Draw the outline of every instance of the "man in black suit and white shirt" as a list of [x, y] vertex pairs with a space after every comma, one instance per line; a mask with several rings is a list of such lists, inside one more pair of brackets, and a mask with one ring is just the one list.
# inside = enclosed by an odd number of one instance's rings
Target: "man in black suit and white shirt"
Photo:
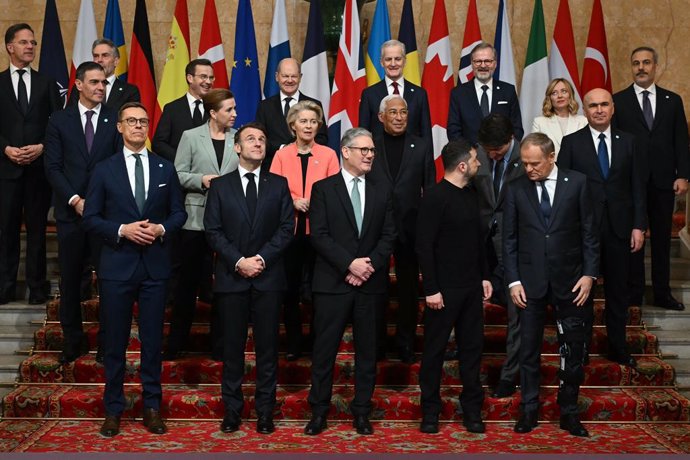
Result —
[[[415, 361], [414, 349], [418, 312], [419, 286], [419, 270], [415, 248], [416, 222], [421, 199], [424, 190], [435, 183], [435, 170], [432, 147], [430, 142], [407, 131], [409, 114], [408, 105], [401, 95], [387, 95], [381, 100], [378, 117], [383, 126], [383, 133], [373, 139], [379, 158], [373, 164], [368, 177], [378, 183], [388, 184], [393, 190], [393, 207], [398, 237], [395, 244], [394, 254], [399, 306], [397, 311], [396, 344], [399, 359], [407, 364]], [[379, 336], [379, 357], [385, 346], [386, 332], [385, 307], [377, 319]]]
[[[92, 51], [93, 61], [101, 65], [105, 73], [107, 84], [106, 82], [105, 95], [103, 101], [104, 106], [111, 108], [117, 112], [121, 106], [128, 102], [140, 102], [140, 94], [138, 88], [134, 85], [123, 81], [115, 76], [115, 71], [118, 65], [120, 58], [118, 47], [110, 40], [106, 38], [102, 38], [94, 41], [92, 47]], [[76, 105], [79, 99], [79, 93], [73, 86], [68, 105]]]
[[557, 331], [561, 357], [558, 403], [561, 409], [560, 428], [575, 436], [588, 437], [588, 432], [579, 421], [578, 402], [579, 387], [584, 378], [584, 360], [587, 336], [587, 325], [592, 315], [592, 299], [590, 294], [594, 279], [598, 276], [599, 247], [586, 175], [555, 166], [555, 150], [553, 142], [544, 133], [534, 133], [527, 136], [521, 144], [520, 154], [526, 173], [507, 185], [503, 214], [503, 241], [505, 276], [512, 300], [519, 309], [521, 340], [520, 352], [521, 398], [521, 415], [513, 431], [525, 434], [537, 426], [539, 401], [540, 358], [547, 305], [552, 305], [556, 311]]
[[199, 58], [189, 62], [185, 69], [186, 80], [189, 87], [187, 93], [179, 98], [165, 105], [163, 112], [157, 126], [152, 142], [153, 151], [159, 155], [174, 163], [176, 151], [183, 132], [201, 125], [208, 120], [208, 114], [205, 113], [202, 99], [213, 86], [215, 79], [212, 63], [207, 59]]
[[256, 352], [256, 384], [255, 407], [258, 418], [256, 427], [257, 433], [268, 434], [274, 432], [273, 412], [276, 400], [279, 322], [281, 302], [288, 285], [282, 255], [294, 236], [294, 209], [286, 178], [270, 173], [262, 163], [265, 157], [266, 135], [261, 124], [253, 122], [244, 125], [235, 133], [234, 150], [239, 156], [239, 164], [236, 170], [213, 180], [208, 191], [203, 223], [209, 245], [217, 254], [214, 300], [220, 314], [224, 339], [222, 393], [225, 415], [220, 428], [222, 432], [229, 433], [239, 430], [244, 402], [241, 386], [245, 371], [244, 358], [249, 320], [253, 322], [253, 336]]
[[[647, 209], [651, 236], [652, 278], [654, 305], [673, 310], [684, 310], [684, 305], [673, 297], [669, 286], [670, 270], [670, 237], [672, 226], [672, 218], [676, 196], [685, 196], [690, 176], [690, 157], [688, 149], [688, 128], [681, 97], [677, 94], [655, 85], [658, 52], [648, 47], [639, 47], [631, 53], [631, 64], [634, 83], [612, 97], [617, 109], [612, 121], [613, 126], [634, 135], [636, 147], [646, 159], [649, 175], [646, 179], [647, 189]], [[640, 251], [631, 256], [631, 305], [641, 305], [645, 284], [644, 251]]]
[[[95, 62], [87, 61], [77, 67], [74, 93], [78, 94], [78, 103], [54, 114], [50, 119], [46, 133], [46, 144], [45, 163], [46, 175], [53, 189], [54, 202], [58, 239], [58, 259], [60, 271], [60, 320], [64, 336], [62, 363], [71, 362], [89, 350], [82, 324], [80, 296], [82, 274], [87, 265], [97, 266], [100, 242], [97, 238], [88, 238], [82, 224], [82, 219], [88, 182], [95, 165], [120, 150], [122, 140], [117, 128], [117, 111], [104, 105], [103, 101], [106, 87], [106, 77], [103, 68]], [[101, 362], [105, 337], [102, 320], [99, 335], [97, 361]]]
[[374, 136], [380, 136], [383, 132], [383, 125], [378, 115], [380, 103], [385, 96], [394, 94], [401, 95], [407, 103], [408, 113], [408, 132], [419, 137], [430, 140], [432, 135], [431, 130], [430, 112], [426, 90], [403, 78], [403, 72], [406, 60], [405, 45], [397, 40], [389, 40], [381, 45], [381, 64], [385, 72], [385, 76], [383, 80], [363, 90], [361, 96], [359, 108], [359, 126], [371, 131]]
[[369, 176], [376, 152], [371, 134], [363, 128], [353, 128], [345, 132], [341, 141], [342, 168], [340, 173], [315, 183], [312, 190], [310, 209], [311, 240], [316, 253], [312, 290], [315, 313], [315, 340], [313, 349], [311, 386], [308, 401], [312, 409], [312, 416], [304, 431], [306, 435], [316, 435], [324, 431], [331, 400], [334, 366], [338, 348], [348, 321], [353, 323], [356, 368], [354, 398], [349, 407], [354, 417], [353, 425], [358, 434], [369, 435], [374, 432], [369, 417], [376, 376], [376, 310], [386, 298], [390, 257], [396, 237], [391, 190], [387, 183], [375, 182]]
[[[299, 91], [299, 87], [302, 75], [300, 65], [295, 58], [285, 58], [279, 62], [275, 76], [280, 90], [278, 94], [267, 98], [261, 101], [258, 106], [255, 120], [264, 126], [268, 137], [267, 142], [266, 157], [262, 165], [269, 170], [276, 151], [295, 140], [295, 135], [287, 124], [286, 118], [290, 107], [301, 101], [310, 100], [322, 107], [321, 102], [306, 95]], [[327, 123], [322, 123], [316, 136], [315, 141], [320, 144], [328, 145]], [[329, 114], [323, 114], [327, 118]]]
[[8, 69], [0, 73], [0, 305], [15, 300], [20, 248], [20, 229], [23, 221], [26, 227], [26, 280], [29, 290], [29, 304], [46, 303], [49, 288], [46, 278], [46, 236], [47, 214], [50, 204], [51, 191], [44, 172], [43, 158], [45, 130], [51, 113], [62, 108], [62, 99], [55, 81], [31, 69], [37, 45], [33, 31], [28, 24], [21, 23], [9, 26], [4, 37], [10, 63]]
[[482, 41], [472, 51], [472, 67], [474, 74], [474, 80], [455, 86], [451, 93], [447, 127], [448, 140], [455, 140], [461, 137], [473, 144], [477, 142], [477, 134], [481, 120], [491, 113], [499, 113], [508, 117], [513, 125], [515, 139], [520, 142], [524, 133], [517, 94], [513, 85], [492, 78], [497, 65], [495, 50], [491, 44]]
[[558, 159], [558, 167], [581, 172], [587, 176], [594, 216], [595, 228], [599, 233], [601, 270], [604, 280], [606, 326], [609, 346], [608, 353], [611, 360], [630, 367], [636, 367], [636, 361], [627, 351], [626, 330], [628, 308], [630, 255], [642, 248], [646, 227], [646, 194], [644, 177], [646, 170], [644, 158], [636, 148], [633, 136], [611, 127], [614, 106], [611, 94], [607, 90], [596, 88], [585, 94], [583, 101], [584, 109], [589, 125], [563, 138]]

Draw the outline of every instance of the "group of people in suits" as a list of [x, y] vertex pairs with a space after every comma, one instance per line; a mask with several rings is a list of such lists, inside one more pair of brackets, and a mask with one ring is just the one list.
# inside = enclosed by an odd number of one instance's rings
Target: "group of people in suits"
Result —
[[[137, 300], [145, 425], [153, 434], [167, 432], [161, 414], [161, 362], [186, 350], [197, 299], [207, 295], [213, 274], [211, 356], [223, 363], [222, 395], [226, 412], [220, 428], [224, 433], [239, 430], [243, 408], [244, 349], [251, 323], [257, 357], [256, 412], [258, 433], [273, 433], [277, 383], [279, 323], [283, 306], [288, 341], [287, 360], [295, 360], [312, 345], [311, 417], [303, 432], [315, 436], [327, 428], [336, 354], [345, 326], [352, 321], [355, 340], [355, 395], [350, 407], [357, 434], [373, 434], [370, 418], [377, 362], [388, 353], [384, 316], [389, 294], [389, 265], [393, 257], [399, 302], [394, 343], [399, 360], [414, 363], [420, 271], [423, 279], [425, 337], [420, 376], [423, 433], [439, 432], [440, 382], [447, 343], [454, 328], [463, 387], [460, 402], [465, 427], [471, 432], [483, 433], [480, 362], [483, 339], [482, 301], [492, 299], [508, 308], [507, 356], [494, 397], [512, 395], [519, 372], [522, 401], [515, 432], [527, 433], [538, 425], [540, 348], [547, 304], [555, 307], [561, 356], [559, 398], [561, 428], [576, 436], [589, 435], [578, 419], [577, 400], [592, 331], [592, 285], [603, 275], [610, 360], [635, 368], [624, 338], [628, 306], [640, 300], [629, 298], [629, 285], [640, 282], [639, 259], [649, 221], [652, 237], [654, 304], [682, 310], [668, 289], [668, 240], [674, 197], [686, 192], [690, 166], [686, 121], [680, 97], [653, 84], [658, 57], [653, 48], [639, 47], [630, 56], [635, 84], [614, 96], [599, 88], [584, 95], [582, 117], [570, 82], [556, 78], [546, 89], [543, 110], [525, 139], [515, 87], [493, 78], [497, 60], [492, 46], [481, 42], [472, 52], [473, 81], [456, 86], [449, 101], [448, 144], [442, 149], [443, 177], [437, 185], [426, 91], [403, 78], [405, 45], [393, 39], [380, 47], [385, 79], [361, 93], [359, 126], [344, 133], [337, 153], [328, 147], [322, 104], [300, 92], [300, 63], [290, 58], [281, 61], [275, 74], [280, 93], [259, 103], [255, 121], [235, 129], [237, 106], [229, 89], [213, 89], [213, 67], [207, 59], [192, 60], [185, 70], [188, 93], [165, 106], [150, 152], [146, 148], [151, 116], [139, 102], [137, 88], [114, 79], [118, 47], [103, 38], [92, 43], [93, 61], [81, 64], [65, 111], [53, 81], [30, 69], [36, 45], [30, 25], [19, 24], [9, 27], [5, 39], [11, 67], [0, 75], [6, 109], [0, 113], [0, 137], [4, 154], [0, 159], [0, 301], [15, 299], [19, 225], [25, 217], [29, 254], [44, 252], [26, 264], [31, 303], [45, 302], [45, 218], [52, 188], [57, 223], [61, 279], [60, 318], [64, 334], [63, 363], [70, 363], [88, 351], [80, 315], [84, 275], [92, 265], [98, 272], [101, 307], [97, 359], [106, 369], [104, 436], [117, 436], [125, 405], [123, 383], [133, 304]], [[174, 285], [171, 335], [163, 353], [163, 311]], [[300, 301], [313, 303], [314, 313], [308, 341], [303, 337]]]

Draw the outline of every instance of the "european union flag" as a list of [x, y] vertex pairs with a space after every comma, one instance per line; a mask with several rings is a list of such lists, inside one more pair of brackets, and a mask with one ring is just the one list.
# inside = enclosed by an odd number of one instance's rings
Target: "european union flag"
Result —
[[240, 0], [238, 4], [237, 20], [235, 32], [235, 46], [230, 88], [235, 97], [237, 109], [237, 116], [234, 126], [239, 127], [246, 123], [254, 120], [261, 95], [260, 79], [258, 65], [258, 57], [252, 11], [250, 0]]
[[44, 74], [56, 80], [64, 103], [68, 88], [69, 78], [65, 56], [65, 52], [55, 0], [47, 0], [46, 6], [43, 31], [41, 42], [40, 65], [39, 71]]

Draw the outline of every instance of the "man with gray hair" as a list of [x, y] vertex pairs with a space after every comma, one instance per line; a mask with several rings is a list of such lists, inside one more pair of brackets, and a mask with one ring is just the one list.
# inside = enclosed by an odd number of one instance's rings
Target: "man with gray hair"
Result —
[[[140, 102], [140, 92], [136, 86], [121, 80], [116, 77], [115, 72], [120, 59], [120, 54], [118, 48], [112, 40], [105, 38], [101, 38], [94, 41], [92, 45], [92, 53], [93, 61], [101, 65], [105, 71], [106, 81], [106, 91], [103, 103], [106, 107], [111, 108], [117, 111], [127, 102]], [[79, 92], [73, 88], [70, 94], [68, 105], [76, 105], [79, 98]]]
[[473, 144], [477, 143], [477, 135], [481, 121], [491, 113], [499, 113], [508, 117], [513, 125], [514, 131], [514, 136], [517, 141], [521, 140], [524, 134], [517, 94], [514, 85], [493, 78], [497, 63], [495, 48], [489, 43], [483, 42], [474, 47], [471, 54], [474, 79], [456, 86], [451, 93], [447, 127], [448, 140], [455, 140], [462, 137]]
[[385, 72], [385, 76], [383, 80], [363, 90], [361, 95], [359, 109], [359, 126], [370, 130], [375, 137], [383, 134], [383, 125], [378, 116], [380, 102], [387, 95], [401, 95], [407, 103], [409, 113], [407, 126], [410, 133], [426, 139], [431, 139], [431, 125], [428, 98], [426, 91], [403, 77], [403, 73], [406, 62], [405, 44], [397, 40], [388, 40], [382, 44], [380, 62]]
[[351, 320], [353, 325], [356, 367], [355, 372], [355, 394], [350, 409], [354, 417], [353, 426], [359, 434], [368, 435], [374, 432], [369, 417], [376, 376], [376, 310], [386, 300], [389, 261], [396, 237], [391, 190], [387, 183], [375, 181], [369, 176], [376, 152], [371, 133], [363, 128], [353, 128], [346, 131], [341, 141], [342, 172], [315, 183], [312, 190], [310, 209], [311, 241], [316, 253], [312, 288], [315, 316], [314, 320], [315, 338], [312, 359], [312, 385], [308, 399], [313, 415], [303, 431], [308, 435], [318, 435], [327, 427], [326, 418], [330, 408], [334, 365], [339, 345], [347, 323]]
[[[394, 215], [398, 237], [395, 243], [394, 251], [397, 293], [399, 302], [397, 313], [395, 346], [400, 360], [406, 363], [411, 363], [415, 361], [414, 348], [418, 311], [419, 285], [419, 271], [415, 248], [416, 223], [422, 192], [435, 183], [435, 170], [432, 146], [429, 139], [425, 139], [407, 132], [409, 114], [406, 102], [402, 96], [393, 94], [384, 97], [380, 103], [378, 117], [383, 126], [383, 132], [373, 139], [380, 159], [373, 164], [369, 177], [377, 182], [385, 183], [393, 189], [393, 201]], [[379, 340], [378, 351], [379, 359], [385, 353], [386, 325], [384, 308], [379, 314], [378, 321]]]

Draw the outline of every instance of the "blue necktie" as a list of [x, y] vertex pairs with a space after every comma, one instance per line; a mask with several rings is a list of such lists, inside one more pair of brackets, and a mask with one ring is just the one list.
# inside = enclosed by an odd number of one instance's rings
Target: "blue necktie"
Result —
[[608, 178], [609, 168], [608, 148], [605, 141], [606, 137], [604, 133], [600, 133], [599, 138], [599, 144], [597, 150], [599, 163], [603, 177], [606, 179]]
[[552, 209], [550, 199], [548, 192], [546, 188], [546, 183], [547, 179], [538, 182], [541, 184], [541, 194], [540, 207], [544, 218], [547, 225], [548, 225]]

